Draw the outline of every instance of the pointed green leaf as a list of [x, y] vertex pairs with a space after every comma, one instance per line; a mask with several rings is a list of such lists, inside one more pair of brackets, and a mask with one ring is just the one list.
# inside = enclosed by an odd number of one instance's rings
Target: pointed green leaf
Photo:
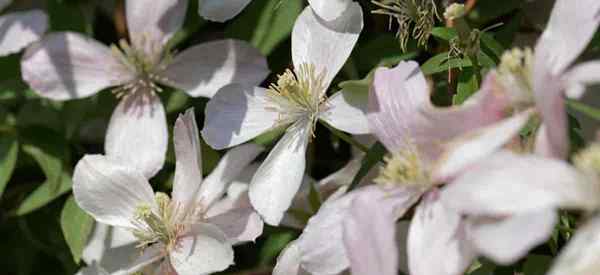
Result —
[[11, 177], [14, 170], [17, 159], [18, 151], [18, 143], [17, 139], [14, 135], [8, 134], [3, 133], [0, 137], [0, 198], [1, 198], [7, 184]]
[[89, 236], [93, 228], [94, 221], [93, 218], [80, 208], [75, 201], [73, 196], [70, 196], [64, 204], [61, 214], [61, 222], [60, 220], [63, 235], [69, 247], [75, 263], [80, 263], [81, 257]]
[[69, 153], [68, 152], [68, 145], [61, 135], [51, 130], [39, 127], [33, 127], [27, 129], [21, 133], [23, 137], [23, 144], [22, 148], [24, 152], [32, 157], [38, 164], [46, 177], [47, 181], [50, 185], [50, 191], [58, 191], [61, 184], [60, 181], [61, 174], [63, 170], [63, 161], [68, 162]]
[[66, 193], [70, 191], [72, 186], [71, 176], [67, 173], [63, 173], [60, 178], [60, 185], [58, 190], [52, 190], [51, 183], [47, 180], [41, 185], [26, 197], [24, 201], [20, 204], [16, 211], [16, 215], [20, 216], [28, 214], [46, 205], [55, 199]]
[[354, 189], [360, 182], [378, 162], [382, 161], [383, 157], [387, 152], [386, 148], [379, 141], [369, 148], [368, 152], [364, 157], [362, 161], [362, 165], [357, 174], [354, 178], [348, 190]]

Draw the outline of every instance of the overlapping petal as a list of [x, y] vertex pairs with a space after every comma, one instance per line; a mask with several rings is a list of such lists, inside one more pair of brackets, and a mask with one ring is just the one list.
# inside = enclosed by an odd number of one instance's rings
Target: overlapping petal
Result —
[[252, 0], [199, 0], [199, 14], [204, 18], [211, 21], [224, 22], [234, 17], [242, 11]]
[[173, 139], [176, 157], [176, 167], [173, 184], [172, 198], [183, 206], [187, 206], [194, 199], [198, 189], [202, 181], [202, 163], [201, 146], [199, 138], [198, 127], [196, 123], [194, 109], [189, 109], [182, 115], [180, 115], [175, 124], [174, 131], [174, 135]]
[[327, 21], [330, 21], [336, 19], [344, 13], [348, 7], [352, 4], [352, 0], [307, 0], [310, 6], [318, 16]]
[[328, 99], [327, 103], [328, 107], [320, 116], [320, 118], [337, 129], [353, 134], [369, 134], [369, 128], [366, 115], [368, 107], [368, 94], [357, 91], [342, 90]]
[[[39, 40], [48, 28], [48, 18], [46, 14], [39, 10], [32, 10], [34, 11], [15, 12], [0, 16], [0, 41], [0, 56], [11, 54], [18, 52], [33, 42]], [[2, 7], [2, 3], [0, 3], [0, 10]]]
[[595, 217], [576, 232], [567, 245], [563, 249], [548, 273], [548, 275], [561, 275], [565, 274], [574, 275], [580, 275], [597, 274], [600, 270], [600, 254], [597, 252], [600, 251], [600, 217]]

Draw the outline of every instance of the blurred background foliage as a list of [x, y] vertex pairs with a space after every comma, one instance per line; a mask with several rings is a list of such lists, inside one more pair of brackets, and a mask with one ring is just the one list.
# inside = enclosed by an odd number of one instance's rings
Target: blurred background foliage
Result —
[[[78, 208], [71, 195], [71, 176], [74, 165], [85, 154], [102, 153], [105, 130], [116, 100], [108, 90], [93, 97], [65, 102], [55, 102], [36, 96], [21, 79], [19, 67], [20, 53], [0, 59], [0, 275], [73, 274], [80, 268], [82, 250], [93, 227], [93, 220]], [[335, 81], [333, 92], [341, 87], [363, 93], [368, 93], [368, 73], [378, 66], [394, 64], [405, 59], [417, 60], [434, 85], [432, 96], [437, 105], [460, 104], [477, 90], [476, 69], [467, 58], [448, 58], [449, 42], [457, 33], [444, 22], [438, 22], [426, 47], [419, 47], [411, 40], [406, 51], [402, 51], [395, 33], [396, 26], [390, 25], [387, 17], [369, 13], [376, 7], [367, 0], [359, 0], [364, 12], [365, 28], [351, 57]], [[306, 4], [304, 0], [254, 0], [238, 17], [224, 24], [203, 21], [197, 14], [197, 1], [191, 1], [184, 27], [171, 41], [179, 51], [200, 42], [224, 38], [236, 38], [249, 41], [267, 57], [272, 73], [264, 84], [274, 81], [277, 74], [291, 66], [290, 33], [296, 17]], [[553, 2], [549, 0], [526, 1], [520, 0], [469, 0], [466, 4], [472, 9], [467, 18], [472, 27], [483, 29], [495, 25], [481, 36], [479, 57], [482, 73], [496, 66], [503, 51], [514, 46], [532, 46], [543, 28]], [[127, 34], [122, 0], [19, 0], [8, 8], [15, 10], [35, 7], [44, 9], [50, 17], [50, 31], [74, 31], [84, 33], [107, 44], [115, 43]], [[266, 227], [264, 234], [254, 243], [236, 247], [236, 265], [223, 273], [228, 274], [270, 274], [270, 268], [282, 248], [300, 233], [291, 229]], [[507, 274], [542, 275], [559, 249], [570, 236], [575, 223], [572, 215], [564, 215], [551, 241], [535, 249], [527, 258], [512, 266], [504, 267], [496, 266], [483, 259], [471, 268], [470, 275]], [[308, 174], [318, 180], [342, 167], [351, 158], [351, 146], [319, 125], [317, 135], [309, 150]], [[600, 118], [600, 112], [594, 108], [594, 92], [589, 92], [584, 104], [570, 104], [573, 145], [581, 145], [585, 137], [591, 138], [596, 130], [595, 121]], [[190, 107], [195, 107], [198, 121], [203, 122], [203, 112], [207, 99], [189, 97], [181, 91], [168, 90], [160, 94], [166, 106], [170, 128], [179, 113]], [[174, 170], [174, 155], [170, 147], [165, 168], [151, 181], [155, 188], [169, 190]], [[203, 145], [204, 173], [209, 173], [223, 154]], [[582, 59], [596, 58], [600, 52], [600, 36], [596, 35]], [[256, 142], [270, 147], [278, 135], [277, 131], [257, 138]], [[385, 151], [373, 147], [367, 158], [380, 158]]]

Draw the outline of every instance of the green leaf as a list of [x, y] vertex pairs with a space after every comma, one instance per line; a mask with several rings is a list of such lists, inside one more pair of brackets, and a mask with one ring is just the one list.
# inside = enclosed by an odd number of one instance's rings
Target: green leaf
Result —
[[18, 141], [16, 136], [10, 134], [2, 133], [0, 136], [0, 198], [1, 198], [7, 184], [11, 177], [14, 170], [17, 159], [18, 153]]
[[265, 243], [260, 251], [259, 257], [259, 261], [261, 265], [269, 265], [280, 253], [286, 246], [289, 243], [294, 239], [296, 234], [290, 231], [285, 231], [281, 232], [276, 232], [269, 234], [267, 239]]
[[35, 190], [27, 196], [27, 197], [19, 206], [16, 211], [16, 215], [20, 216], [28, 214], [46, 205], [55, 199], [66, 193], [70, 191], [72, 186], [71, 177], [68, 173], [63, 173], [60, 178], [60, 185], [58, 190], [53, 190], [52, 184], [47, 180]]
[[90, 216], [80, 208], [75, 201], [73, 196], [70, 196], [64, 204], [61, 214], [61, 222], [60, 220], [63, 235], [69, 247], [75, 263], [80, 263], [81, 257], [89, 236], [93, 228], [94, 221], [92, 217]]
[[477, 76], [473, 72], [473, 68], [470, 67], [463, 70], [460, 74], [458, 79], [457, 92], [455, 96], [454, 94], [453, 101], [453, 105], [459, 105], [463, 103], [472, 95], [478, 90], [479, 84], [477, 80]]
[[[50, 28], [54, 31], [73, 31], [91, 34], [92, 27], [90, 23], [93, 15], [93, 7], [90, 6], [82, 1], [70, 1], [63, 3], [57, 0], [49, 0], [47, 3], [47, 9], [49, 17]], [[76, 14], [78, 16], [72, 16]]]
[[[444, 52], [434, 56], [424, 63], [421, 67], [422, 72], [427, 75], [448, 71], [450, 69], [459, 68], [463, 68], [471, 67], [472, 63], [468, 57], [462, 58], [448, 58], [448, 52]], [[480, 65], [486, 68], [490, 68], [495, 66], [495, 62], [488, 56], [484, 53], [480, 52], [479, 59]]]
[[23, 138], [23, 144], [22, 148], [24, 152], [32, 157], [38, 164], [44, 173], [50, 186], [50, 191], [58, 191], [61, 184], [60, 180], [63, 169], [63, 161], [68, 162], [69, 153], [68, 146], [65, 140], [61, 136], [61, 135], [51, 130], [39, 127], [33, 127], [25, 130], [21, 133]]
[[369, 148], [368, 152], [364, 157], [362, 161], [361, 167], [356, 175], [353, 180], [348, 190], [354, 189], [360, 182], [378, 162], [382, 161], [383, 157], [387, 152], [386, 148], [379, 141]]
[[414, 59], [417, 55], [417, 50], [415, 45], [410, 44], [406, 53], [402, 53], [398, 40], [395, 35], [387, 34], [379, 35], [376, 38], [365, 41], [365, 43], [359, 43], [353, 55], [356, 67], [359, 69], [359, 73], [367, 73], [375, 67], [383, 65], [388, 65], [392, 66], [403, 60]]
[[590, 106], [574, 100], [568, 99], [567, 102], [567, 106], [590, 117], [596, 120], [600, 121], [600, 109]]
[[291, 32], [296, 18], [303, 9], [303, 1], [299, 0], [269, 0], [265, 1], [254, 1], [245, 9], [243, 13], [230, 24], [225, 30], [226, 36], [249, 41], [265, 55], [269, 55], [276, 47], [279, 43], [288, 38]]
[[431, 35], [437, 38], [441, 39], [445, 41], [449, 41], [453, 38], [457, 36], [457, 32], [454, 28], [444, 27], [434, 27], [431, 31]]
[[500, 42], [497, 41], [492, 34], [486, 32], [481, 34], [481, 42], [482, 50], [486, 51], [486, 55], [487, 54], [492, 57], [496, 60], [496, 64], [500, 60], [503, 53], [504, 53], [505, 49]]
[[526, 259], [523, 265], [523, 275], [545, 275], [550, 266], [552, 262], [552, 257], [545, 255], [540, 255], [530, 254]]

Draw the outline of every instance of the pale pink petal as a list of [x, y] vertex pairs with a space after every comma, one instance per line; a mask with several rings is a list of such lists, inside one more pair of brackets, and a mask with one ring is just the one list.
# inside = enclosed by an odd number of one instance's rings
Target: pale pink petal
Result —
[[312, 125], [310, 121], [300, 120], [288, 128], [286, 133], [269, 154], [252, 179], [249, 192], [251, 203], [267, 224], [274, 225], [278, 225], [283, 217], [284, 213], [290, 206], [302, 182], [305, 169], [305, 160], [306, 151], [311, 134], [310, 133]]
[[498, 263], [505, 265], [511, 264], [525, 256], [530, 250], [546, 241], [552, 233], [558, 219], [555, 209], [545, 209], [536, 212], [528, 213], [497, 220], [493, 219], [486, 220], [485, 218], [468, 222], [467, 231], [469, 239], [478, 252]]
[[544, 71], [551, 74], [558, 75], [562, 73], [585, 49], [592, 38], [600, 22], [600, 2], [595, 0], [580, 0], [576, 1], [568, 0], [557, 0], [554, 5], [550, 19], [545, 30], [539, 40], [535, 50], [536, 68], [535, 67], [536, 74], [540, 73]]
[[376, 71], [369, 102], [369, 112], [368, 117], [371, 130], [383, 143], [392, 152], [400, 151], [412, 146], [417, 146], [427, 162], [435, 160], [444, 149], [445, 144], [450, 140], [471, 131], [494, 123], [502, 119], [507, 100], [497, 89], [495, 74], [489, 74], [480, 91], [461, 106], [442, 108], [435, 107], [430, 100], [430, 88], [416, 62], [402, 62], [394, 69], [380, 68]]
[[320, 116], [320, 118], [332, 126], [340, 130], [353, 134], [369, 134], [369, 127], [366, 115], [368, 106], [368, 93], [364, 93], [359, 91], [349, 91], [343, 90], [338, 92], [328, 99], [327, 103], [328, 107]]
[[164, 251], [163, 253], [164, 248], [160, 245], [154, 245], [144, 249], [142, 254], [136, 259], [130, 263], [128, 267], [112, 272], [111, 275], [125, 275], [134, 274], [143, 270], [154, 263], [155, 263], [164, 258]]
[[144, 176], [138, 171], [130, 166], [125, 162], [100, 155], [87, 155], [79, 161], [75, 168], [73, 176], [73, 191], [76, 201], [80, 207], [96, 219], [96, 221], [115, 226], [134, 228], [133, 221], [136, 208], [144, 205], [152, 207], [155, 207], [154, 193], [150, 185]]
[[363, 27], [363, 16], [361, 6], [357, 3], [352, 3], [339, 18], [333, 21], [325, 22], [316, 15], [312, 9], [308, 7], [300, 14], [295, 23], [292, 34], [292, 56], [294, 67], [298, 69], [301, 64], [310, 64], [314, 65], [317, 72], [325, 74], [324, 81], [325, 87], [328, 87], [331, 82], [343, 66], [350, 55], [358, 39], [360, 33]]
[[310, 6], [318, 16], [327, 21], [330, 21], [336, 19], [344, 13], [348, 7], [352, 4], [352, 0], [307, 0]]
[[286, 247], [280, 254], [274, 267], [272, 275], [311, 275], [301, 267], [301, 259], [302, 255], [297, 243], [299, 241], [291, 241]]
[[277, 121], [280, 114], [268, 107], [272, 105], [266, 93], [266, 89], [258, 87], [242, 86], [237, 84], [233, 84], [224, 87], [210, 100], [206, 107], [205, 111], [206, 117], [202, 135], [207, 144], [216, 149], [222, 149], [241, 144], [277, 126]]
[[43, 11], [37, 10], [32, 11], [16, 12], [0, 16], [0, 28], [2, 31], [0, 34], [0, 56], [3, 56], [19, 52], [19, 51], [27, 46], [31, 43], [40, 39], [40, 37], [44, 34], [48, 27], [48, 17]]
[[139, 251], [137, 247], [137, 240], [133, 235], [129, 229], [109, 226], [96, 221], [93, 232], [90, 236], [82, 254], [82, 259], [88, 264], [97, 263], [106, 271], [111, 272], [126, 267], [139, 255]]
[[384, 275], [397, 275], [399, 266], [399, 258], [396, 237], [396, 219], [404, 214], [420, 197], [422, 192], [417, 189], [408, 187], [394, 190], [385, 190], [376, 186], [370, 186], [357, 190], [347, 216], [343, 221], [344, 227], [344, 242], [350, 262], [352, 274], [359, 275], [379, 274]]
[[204, 18], [211, 21], [224, 22], [231, 19], [241, 12], [252, 0], [199, 0], [199, 14]]
[[564, 158], [567, 156], [569, 149], [568, 129], [564, 90], [562, 79], [552, 75], [547, 72], [541, 72], [534, 75], [535, 96], [536, 100], [536, 107], [546, 128], [545, 132], [539, 132], [538, 135], [546, 135], [546, 137], [541, 137], [537, 139], [546, 139], [547, 145], [545, 156], [549, 157]]
[[183, 206], [187, 207], [192, 200], [194, 200], [196, 193], [202, 182], [202, 165], [201, 146], [195, 117], [194, 108], [186, 110], [185, 114], [179, 116], [175, 124], [173, 140], [176, 158], [176, 168], [174, 176], [173, 185], [172, 198]]
[[519, 155], [506, 151], [501, 151], [480, 162], [457, 178], [445, 188], [442, 197], [445, 204], [462, 214], [492, 216], [500, 216], [529, 213], [549, 208], [554, 209], [558, 208], [595, 209], [598, 205], [599, 187], [588, 180], [578, 171], [563, 161], [531, 155]]
[[175, 249], [169, 253], [169, 257], [172, 265], [179, 275], [191, 275], [206, 274], [225, 270], [229, 265], [233, 264], [233, 260], [234, 256], [232, 247], [225, 233], [220, 230], [216, 226], [208, 224], [196, 224], [189, 236], [182, 238]]
[[437, 190], [433, 190], [423, 197], [422, 201], [416, 209], [409, 231], [408, 240], [408, 257], [410, 274], [419, 275], [456, 275], [463, 274], [475, 258], [475, 251], [468, 242], [465, 232], [464, 224], [459, 214], [445, 207], [439, 199], [439, 194]]
[[34, 91], [42, 96], [56, 100], [64, 100], [88, 97], [106, 88], [123, 84], [131, 80], [136, 76], [113, 56], [110, 49], [96, 41], [76, 33], [52, 33], [47, 36], [27, 49], [21, 61], [22, 77]]
[[181, 27], [184, 21], [188, 4], [188, 0], [163, 0], [154, 2], [150, 5], [145, 1], [128, 0], [126, 3], [126, 12], [127, 24], [131, 41], [134, 48], [142, 51], [151, 58], [157, 58], [162, 52], [164, 46], [168, 41]]
[[600, 217], [596, 216], [590, 221], [582, 227], [578, 229], [574, 236], [570, 239], [568, 244], [564, 247], [548, 273], [548, 275], [562, 275], [566, 274], [571, 275], [582, 275], [599, 274], [600, 270], [600, 246]]
[[228, 39], [204, 43], [185, 50], [180, 54], [178, 54], [161, 75], [164, 78], [163, 83], [183, 90], [191, 96], [196, 97], [200, 96], [207, 97], [212, 97], [220, 88], [231, 83], [236, 83], [248, 86], [255, 86], [260, 84], [270, 72], [265, 57], [256, 49], [246, 42], [238, 40]]
[[105, 150], [107, 155], [117, 157], [124, 160], [144, 174], [147, 178], [151, 178], [162, 168], [165, 158], [168, 142], [168, 134], [165, 111], [159, 97], [151, 94], [147, 91], [138, 91], [138, 92], [123, 99], [121, 101], [113, 113], [108, 126], [105, 142]]
[[588, 62], [582, 63], [575, 66], [567, 72], [564, 78], [567, 83], [567, 88], [566, 93], [567, 97], [575, 99], [579, 99], [583, 96], [585, 92], [586, 86], [592, 85], [600, 82], [600, 61], [590, 61]]

